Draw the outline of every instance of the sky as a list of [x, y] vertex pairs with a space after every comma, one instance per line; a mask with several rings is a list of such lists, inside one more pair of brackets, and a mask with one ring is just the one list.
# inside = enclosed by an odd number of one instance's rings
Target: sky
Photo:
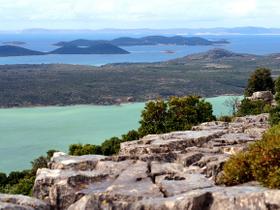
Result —
[[280, 27], [280, 0], [0, 0], [0, 30], [18, 30], [30, 28], [65, 29], [91, 29], [114, 28], [199, 28], [224, 27], [253, 26], [272, 27]]

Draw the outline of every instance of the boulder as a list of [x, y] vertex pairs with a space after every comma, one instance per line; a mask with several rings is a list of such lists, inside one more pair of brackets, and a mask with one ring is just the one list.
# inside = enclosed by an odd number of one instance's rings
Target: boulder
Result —
[[251, 97], [247, 97], [251, 100], [263, 100], [263, 101], [271, 103], [273, 99], [273, 95], [271, 91], [257, 91], [259, 92], [254, 92]]
[[47, 204], [40, 200], [26, 196], [20, 195], [14, 195], [0, 194], [0, 209], [3, 210], [50, 210], [50, 208]]

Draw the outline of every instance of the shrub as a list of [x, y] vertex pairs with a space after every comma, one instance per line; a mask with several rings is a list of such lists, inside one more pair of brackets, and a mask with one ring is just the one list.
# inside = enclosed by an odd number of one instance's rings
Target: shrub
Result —
[[73, 144], [69, 146], [69, 154], [72, 155], [77, 156], [93, 154], [102, 154], [102, 151], [101, 146], [97, 145], [85, 144], [86, 145], [78, 144]]
[[120, 144], [122, 141], [122, 140], [116, 137], [112, 137], [111, 139], [107, 140], [104, 141], [101, 146], [102, 154], [104, 155], [108, 155], [117, 154], [119, 152], [120, 148]]
[[267, 104], [262, 100], [258, 100], [252, 101], [248, 99], [243, 99], [239, 107], [237, 114], [237, 116], [255, 115], [263, 113], [268, 110]]
[[127, 134], [122, 135], [122, 140], [125, 141], [131, 141], [140, 139], [141, 137], [138, 131], [134, 130], [129, 131]]
[[280, 105], [276, 106], [278, 107], [273, 108], [270, 112], [269, 121], [272, 126], [275, 125], [279, 124], [280, 122]]
[[141, 117], [139, 132], [142, 136], [144, 136], [148, 134], [156, 134], [164, 132], [166, 132], [166, 125], [167, 109], [167, 105], [164, 101], [160, 99], [161, 100], [152, 101], [148, 102], [142, 112]]
[[227, 122], [232, 122], [233, 118], [233, 116], [222, 116], [218, 118], [218, 121]]
[[2, 186], [3, 187], [7, 182], [7, 177], [5, 173], [0, 173], [0, 188]]
[[32, 166], [33, 167], [29, 170], [19, 171], [15, 171], [11, 172], [7, 177], [4, 173], [0, 173], [0, 192], [5, 193], [15, 194], [30, 195], [32, 194], [32, 190], [36, 176], [37, 169], [47, 167], [47, 164], [50, 159], [55, 151], [56, 150], [50, 150], [47, 152], [47, 156], [41, 156], [31, 162]]
[[245, 90], [245, 96], [251, 96], [254, 92], [261, 91], [270, 91], [273, 93], [275, 92], [274, 87], [274, 82], [271, 76], [271, 70], [270, 70], [266, 68], [259, 68], [255, 70], [255, 71], [250, 77], [248, 81], [248, 84]]
[[182, 130], [186, 130], [190, 129], [194, 125], [196, 125], [200, 123], [214, 120], [215, 118], [212, 114], [212, 105], [196, 96], [189, 96], [185, 97], [171, 97], [166, 103], [162, 100], [152, 101], [147, 103], [143, 112], [142, 113], [142, 118], [140, 124], [139, 132], [142, 137], [148, 134], [157, 134], [174, 131]]
[[252, 171], [251, 173], [249, 158], [249, 153], [240, 153], [236, 155], [231, 157], [225, 164], [223, 168], [223, 174], [221, 178], [219, 179], [218, 183], [223, 184], [227, 184], [225, 185], [230, 186], [248, 182], [249, 181], [253, 180]]
[[280, 76], [276, 79], [275, 84], [275, 88], [276, 94], [275, 98], [278, 103], [280, 104]]
[[280, 124], [271, 129], [263, 136], [262, 140], [256, 142], [250, 146], [247, 152], [240, 153], [235, 156], [231, 157], [228, 162], [225, 163], [223, 170], [223, 174], [219, 182], [228, 185], [234, 185], [243, 183], [249, 181], [254, 180], [258, 181], [263, 185], [267, 187], [274, 188], [279, 188], [280, 186], [279, 182], [280, 178]]

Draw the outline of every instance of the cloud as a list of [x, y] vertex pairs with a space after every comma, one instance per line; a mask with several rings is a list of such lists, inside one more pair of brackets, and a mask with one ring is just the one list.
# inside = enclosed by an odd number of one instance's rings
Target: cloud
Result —
[[7, 27], [62, 27], [73, 28], [82, 27], [95, 28], [118, 27], [160, 27], [164, 28], [169, 27], [191, 27], [224, 26], [228, 24], [240, 25], [260, 23], [270, 25], [275, 25], [280, 24], [280, 2], [277, 0], [213, 0], [0, 0], [0, 31]]

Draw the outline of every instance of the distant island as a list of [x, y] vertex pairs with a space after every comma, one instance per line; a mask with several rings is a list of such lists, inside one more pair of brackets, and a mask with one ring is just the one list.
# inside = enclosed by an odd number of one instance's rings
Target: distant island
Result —
[[202, 45], [204, 46], [218, 44], [226, 44], [230, 42], [226, 41], [227, 40], [212, 41], [199, 37], [192, 37], [174, 36], [170, 37], [162, 36], [145, 36], [147, 37], [137, 38], [123, 37], [111, 40], [95, 40], [79, 39], [67, 42], [60, 42], [53, 44], [56, 46], [91, 46], [100, 43], [109, 43], [118, 46], [138, 46], [159, 45], [178, 45], [195, 46]]
[[83, 45], [73, 46], [75, 45], [67, 45], [50, 52], [47, 54], [129, 54], [129, 52], [121, 48], [109, 43], [95, 43], [89, 46]]
[[67, 46], [56, 49], [50, 52], [44, 52], [36, 51], [21, 47], [12, 45], [8, 45], [0, 46], [0, 57], [19, 56], [29, 56], [38, 55], [59, 54], [129, 54], [129, 52], [121, 48], [116, 46], [109, 43], [96, 43], [96, 44], [89, 46]]
[[280, 76], [280, 54], [273, 54], [264, 56], [247, 54], [236, 53], [221, 49], [215, 49], [207, 52], [190, 55], [180, 58], [163, 62], [147, 63], [134, 63], [108, 64], [100, 67], [79, 65], [52, 64], [26, 65], [0, 65], [0, 107], [17, 107], [38, 106], [59, 105], [92, 104], [104, 105], [117, 104], [128, 102], [142, 102], [160, 97], [166, 99], [171, 96], [198, 95], [205, 97], [209, 97], [223, 95], [239, 95], [243, 94], [249, 76], [256, 68], [264, 65], [272, 70], [273, 76]]
[[31, 50], [21, 47], [9, 45], [3, 45], [5, 46], [0, 46], [0, 57], [17, 56], [25, 56], [40, 55], [44, 55], [45, 53], [38, 51]]
[[7, 45], [24, 45], [27, 43], [20, 41], [10, 41], [8, 42], [2, 42], [2, 44]]

